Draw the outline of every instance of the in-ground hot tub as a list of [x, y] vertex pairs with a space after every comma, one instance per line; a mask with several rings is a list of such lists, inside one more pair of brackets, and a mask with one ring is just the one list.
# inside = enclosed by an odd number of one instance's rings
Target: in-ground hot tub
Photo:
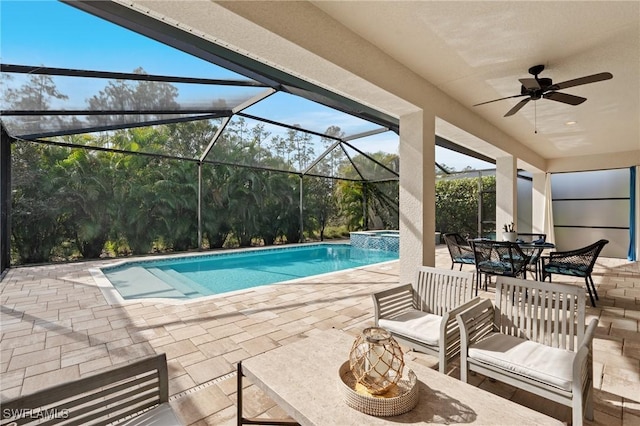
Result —
[[377, 230], [373, 231], [366, 231], [350, 232], [350, 243], [352, 247], [374, 250], [380, 250], [394, 252], [399, 252], [399, 239], [400, 235], [398, 230]]

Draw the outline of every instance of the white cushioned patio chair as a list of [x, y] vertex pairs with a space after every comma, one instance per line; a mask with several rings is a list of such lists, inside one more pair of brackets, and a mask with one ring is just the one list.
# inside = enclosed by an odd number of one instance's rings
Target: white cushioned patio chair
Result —
[[582, 425], [583, 416], [590, 420], [594, 419], [592, 402], [593, 384], [592, 342], [598, 322], [595, 318], [585, 328], [585, 290], [575, 285], [556, 284], [505, 277], [497, 277], [495, 304], [488, 299], [457, 315], [461, 336], [460, 379], [466, 382], [470, 370], [571, 407], [573, 426]]
[[473, 298], [473, 272], [463, 272], [423, 266], [418, 268], [415, 282], [373, 294], [375, 313], [375, 325], [387, 329], [398, 342], [412, 349], [438, 357], [440, 373], [446, 373], [447, 364], [460, 354], [460, 335], [456, 319], [456, 314], [479, 302], [480, 298]]

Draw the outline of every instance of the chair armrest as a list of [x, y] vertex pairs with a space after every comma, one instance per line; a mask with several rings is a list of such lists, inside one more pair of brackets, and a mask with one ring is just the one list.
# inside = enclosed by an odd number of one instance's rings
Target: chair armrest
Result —
[[555, 260], [555, 261], [569, 257], [571, 257], [571, 254], [567, 254], [567, 252], [563, 252], [555, 251], [554, 252], [550, 252], [548, 258], [549, 261]]
[[466, 357], [466, 351], [469, 345], [480, 340], [490, 333], [494, 331], [494, 307], [492, 303], [488, 298], [483, 300], [467, 309], [457, 314], [456, 317], [460, 330], [461, 340], [461, 353]]
[[446, 312], [443, 318], [449, 321], [457, 321], [457, 315], [480, 303], [484, 299], [479, 296], [477, 296], [472, 299]]
[[582, 392], [582, 388], [586, 380], [592, 380], [593, 368], [589, 362], [592, 358], [592, 343], [599, 320], [594, 317], [589, 324], [585, 332], [583, 340], [580, 344], [577, 351], [572, 368], [573, 374], [573, 393]]
[[590, 247], [586, 247], [568, 251], [554, 251], [549, 253], [549, 257], [551, 261], [555, 261], [568, 258], [572, 258], [578, 256], [583, 256], [587, 255], [591, 251]]
[[405, 284], [393, 288], [372, 294], [375, 315], [374, 317], [375, 325], [378, 326], [378, 320], [382, 318], [389, 318], [414, 308], [415, 304], [415, 299], [412, 284]]
[[475, 253], [474, 252], [470, 245], [460, 245], [458, 246], [461, 251], [467, 252], [471, 254]]
[[598, 318], [593, 318], [590, 322], [586, 329], [582, 342], [580, 342], [578, 350], [579, 350], [583, 347], [591, 348], [593, 339], [599, 322]]
[[441, 324], [440, 336], [442, 337], [444, 347], [447, 347], [447, 341], [455, 336], [459, 338], [459, 327], [457, 319], [457, 315], [473, 307], [478, 304], [484, 299], [478, 296], [446, 312], [443, 316]]
[[488, 299], [483, 299], [478, 303], [457, 314], [456, 319], [458, 323], [460, 335], [460, 380], [466, 383], [468, 379], [469, 372], [468, 355], [469, 346], [494, 331], [495, 327], [494, 322], [494, 307], [492, 302]]
[[541, 255], [540, 258], [541, 266], [542, 272], [541, 270], [542, 275], [542, 279], [543, 281], [545, 280], [547, 275], [551, 275], [545, 273], [545, 269], [546, 265], [550, 262], [550, 258], [549, 254], [545, 254], [547, 255]]

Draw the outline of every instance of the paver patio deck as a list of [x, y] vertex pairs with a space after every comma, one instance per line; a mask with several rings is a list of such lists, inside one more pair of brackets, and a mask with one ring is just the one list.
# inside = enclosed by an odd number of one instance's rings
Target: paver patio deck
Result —
[[[302, 280], [296, 283], [259, 287], [240, 293], [188, 302], [136, 301], [116, 306], [109, 305], [89, 273], [88, 269], [114, 263], [110, 260], [11, 269], [0, 283], [1, 291], [0, 387], [2, 400], [32, 392], [61, 382], [93, 374], [147, 355], [166, 352], [169, 366], [171, 403], [185, 424], [206, 425], [230, 425], [236, 422], [235, 362], [331, 328], [341, 329], [356, 335], [365, 327], [373, 325], [372, 292], [398, 284], [398, 261]], [[594, 344], [595, 420], [586, 424], [619, 425], [640, 425], [640, 263], [617, 259], [599, 258], [593, 275], [600, 297], [597, 308], [587, 307], [588, 318], [599, 317], [600, 323]], [[474, 376], [474, 385], [565, 421], [571, 418], [567, 408], [503, 384]], [[249, 383], [245, 391], [245, 415], [283, 416], [283, 411]], [[448, 269], [450, 261], [445, 246], [436, 248], [436, 265]], [[436, 365], [436, 358], [410, 351], [406, 355], [430, 366]], [[554, 277], [554, 281], [585, 283], [565, 277]], [[450, 373], [458, 378], [457, 364], [453, 363]], [[494, 297], [491, 285], [483, 297]]]

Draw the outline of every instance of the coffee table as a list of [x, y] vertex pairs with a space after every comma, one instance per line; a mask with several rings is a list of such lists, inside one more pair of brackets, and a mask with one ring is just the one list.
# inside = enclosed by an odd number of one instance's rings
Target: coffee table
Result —
[[407, 360], [405, 368], [413, 370], [419, 381], [419, 401], [417, 406], [408, 413], [392, 417], [376, 417], [364, 414], [346, 405], [338, 389], [339, 380], [338, 369], [347, 360], [355, 337], [345, 332], [333, 329], [250, 358], [238, 364], [238, 424], [292, 424], [275, 421], [267, 422], [244, 418], [242, 414], [242, 374], [259, 388], [301, 425], [388, 425], [396, 423], [406, 425], [469, 423], [488, 425], [561, 425], [560, 421], [458, 380], [415, 362]]

